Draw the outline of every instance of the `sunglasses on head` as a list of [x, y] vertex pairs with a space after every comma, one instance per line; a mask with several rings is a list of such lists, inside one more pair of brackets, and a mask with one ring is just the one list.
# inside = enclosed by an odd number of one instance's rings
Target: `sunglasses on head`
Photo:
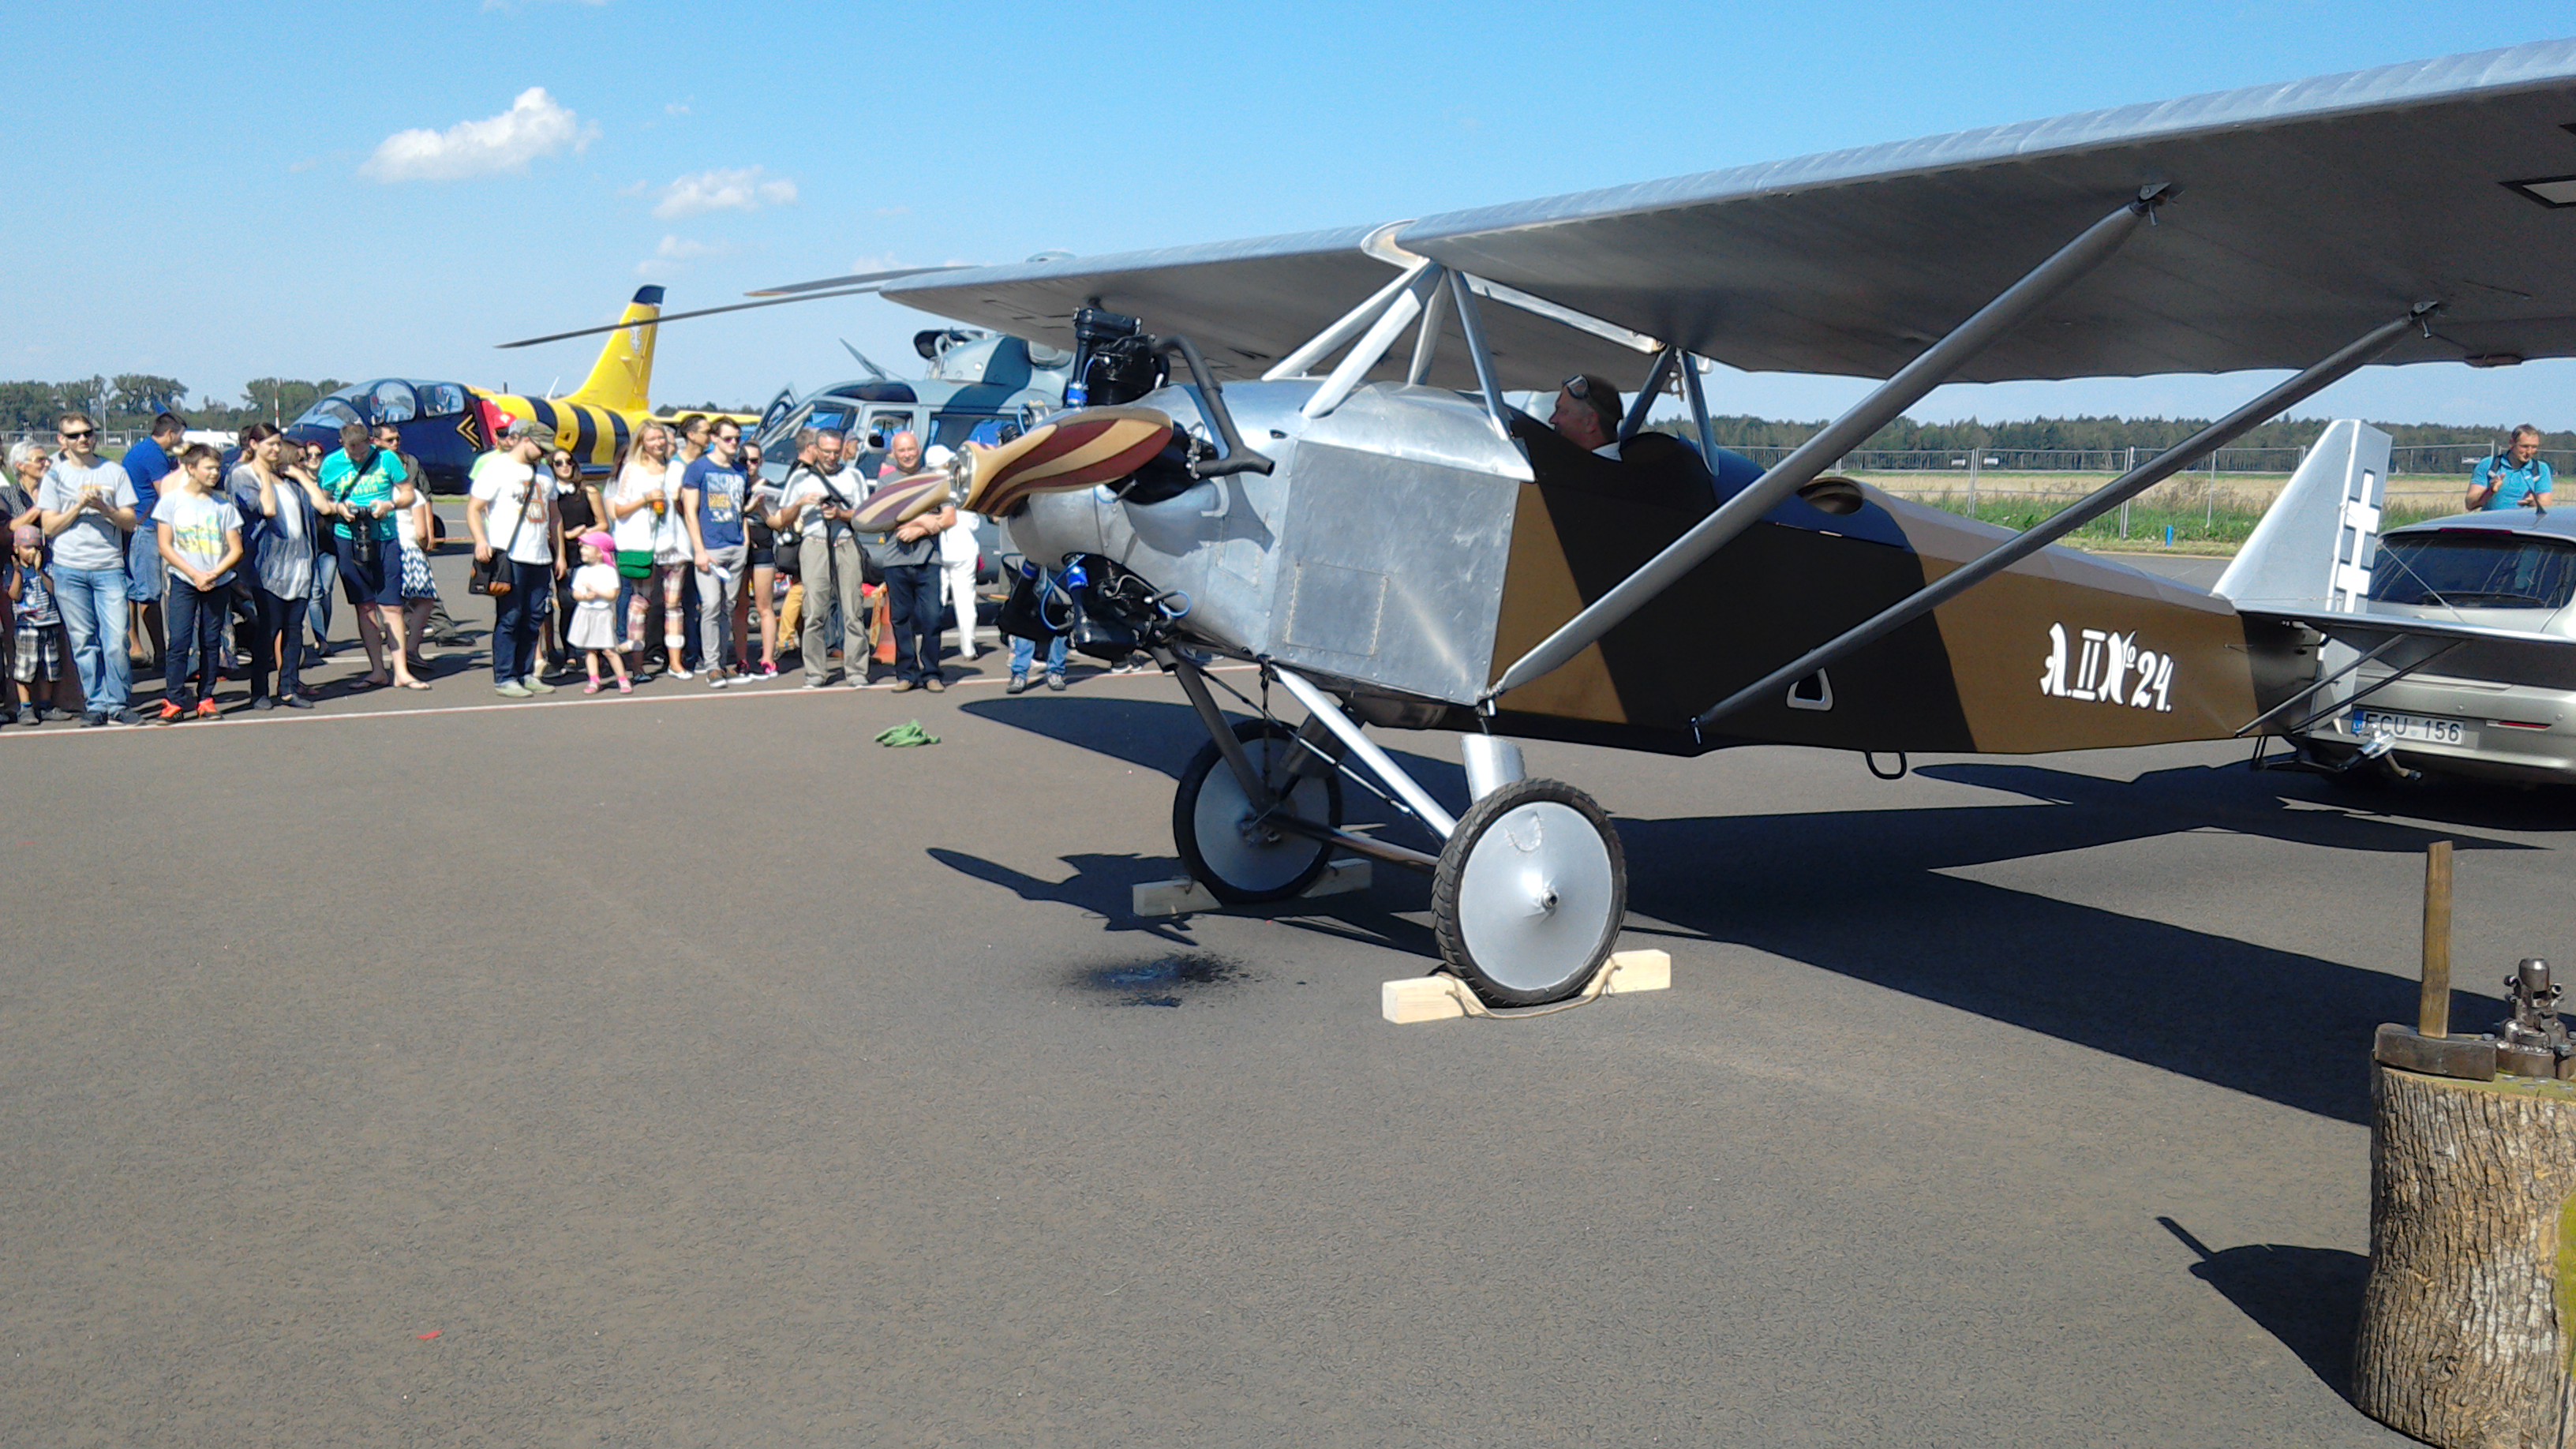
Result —
[[1562, 385], [1562, 390], [1577, 401], [1590, 401], [1591, 384], [1587, 375], [1577, 374], [1566, 380]]

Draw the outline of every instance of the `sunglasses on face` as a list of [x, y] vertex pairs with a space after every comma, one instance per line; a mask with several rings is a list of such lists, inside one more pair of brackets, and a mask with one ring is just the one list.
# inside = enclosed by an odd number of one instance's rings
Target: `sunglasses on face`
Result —
[[95, 429], [82, 429], [61, 431], [60, 436], [67, 441], [77, 441], [91, 438], [95, 436]]

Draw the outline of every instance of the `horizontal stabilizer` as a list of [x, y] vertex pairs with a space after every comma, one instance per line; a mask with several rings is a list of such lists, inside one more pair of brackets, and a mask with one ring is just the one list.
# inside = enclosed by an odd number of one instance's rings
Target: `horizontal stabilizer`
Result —
[[2483, 680], [2550, 689], [2576, 690], [2576, 639], [2536, 632], [2412, 617], [2247, 606], [2245, 614], [2305, 624], [2337, 642], [2364, 654], [2396, 638], [2408, 641], [2402, 648], [2407, 658], [2423, 658], [2430, 646], [2442, 650], [2437, 661], [2425, 665], [2425, 673], [2446, 677]]

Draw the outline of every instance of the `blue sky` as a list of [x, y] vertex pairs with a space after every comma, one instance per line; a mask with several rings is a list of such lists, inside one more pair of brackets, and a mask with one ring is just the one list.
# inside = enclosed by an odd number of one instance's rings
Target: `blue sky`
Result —
[[[2564, 4], [2212, 3], [1585, 5], [676, 4], [639, 0], [442, 0], [320, 4], [13, 5], [0, 15], [0, 45], [22, 77], [0, 102], [10, 209], [0, 217], [0, 378], [156, 371], [227, 398], [252, 376], [427, 376], [528, 389], [577, 383], [596, 349], [584, 341], [504, 354], [493, 342], [608, 318], [643, 279], [666, 284], [675, 309], [857, 267], [1105, 251], [1366, 222], [2547, 38], [2576, 28]], [[841, 337], [902, 371], [922, 315], [879, 300], [837, 300], [673, 326], [659, 348], [657, 397], [751, 401], [853, 375]], [[2576, 423], [2576, 362], [2480, 373], [2449, 365], [2371, 370], [2301, 410], [2416, 421]], [[2098, 411], [2210, 414], [2248, 395], [2255, 379], [2176, 378], [1943, 389], [1915, 411], [1922, 418]], [[1849, 380], [1726, 376], [1711, 399], [1722, 410], [1815, 417], [1855, 395]]]

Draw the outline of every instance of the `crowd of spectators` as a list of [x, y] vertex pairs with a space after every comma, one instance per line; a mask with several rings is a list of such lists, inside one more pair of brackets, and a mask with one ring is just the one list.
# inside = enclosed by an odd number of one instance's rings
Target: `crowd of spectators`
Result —
[[[432, 565], [443, 530], [418, 461], [403, 452], [399, 429], [348, 425], [334, 448], [292, 442], [264, 423], [244, 430], [232, 455], [186, 439], [183, 420], [165, 412], [120, 461], [101, 456], [96, 423], [77, 412], [61, 418], [53, 451], [29, 439], [10, 447], [0, 497], [13, 545], [0, 562], [0, 722], [44, 723], [75, 706], [84, 726], [137, 725], [135, 674], [158, 661], [163, 689], [149, 716], [162, 723], [221, 715], [220, 683], [246, 682], [239, 710], [313, 709], [309, 674], [331, 653], [335, 593], [347, 603], [369, 669], [329, 693], [434, 687], [425, 647], [435, 638], [460, 642]], [[954, 610], [958, 655], [974, 659], [976, 542], [971, 519], [945, 507], [880, 535], [858, 532], [853, 517], [875, 486], [947, 461], [906, 432], [865, 456], [838, 432], [805, 432], [782, 478], [764, 481], [759, 452], [730, 420], [700, 420], [682, 432], [648, 421], [604, 478], [592, 478], [544, 425], [521, 419], [472, 468], [463, 516], [474, 557], [471, 591], [492, 601], [488, 651], [496, 693], [523, 700], [581, 679], [586, 692], [629, 691], [660, 676], [722, 688], [739, 679], [777, 677], [784, 653], [810, 689], [866, 685], [883, 666], [897, 690], [943, 691], [943, 610]], [[1025, 690], [1036, 653], [1016, 640], [1009, 688]], [[1064, 641], [1054, 641], [1044, 681], [1064, 688]]]

